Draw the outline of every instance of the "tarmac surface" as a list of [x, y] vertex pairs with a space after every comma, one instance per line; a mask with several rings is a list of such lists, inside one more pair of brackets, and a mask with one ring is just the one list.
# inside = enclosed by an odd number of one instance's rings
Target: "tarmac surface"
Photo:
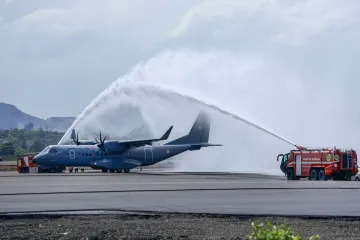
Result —
[[78, 211], [103, 211], [145, 212], [180, 213], [197, 213], [245, 215], [320, 216], [360, 216], [360, 182], [350, 181], [288, 181], [281, 177], [275, 177], [247, 174], [218, 174], [148, 172], [118, 173], [100, 173], [32, 174], [19, 174], [15, 172], [0, 173], [0, 214], [35, 212]]
[[16, 166], [17, 162], [15, 161], [0, 161], [0, 166]]

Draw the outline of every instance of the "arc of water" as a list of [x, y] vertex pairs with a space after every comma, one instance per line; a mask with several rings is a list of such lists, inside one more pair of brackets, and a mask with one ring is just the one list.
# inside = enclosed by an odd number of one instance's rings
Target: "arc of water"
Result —
[[[277, 138], [296, 147], [298, 146], [291, 141], [267, 129], [256, 124], [229, 111], [225, 110], [214, 104], [207, 102], [203, 100], [197, 99], [191, 96], [181, 93], [175, 91], [165, 87], [152, 84], [137, 83], [136, 87], [141, 87], [142, 84], [144, 88], [145, 87], [152, 89], [151, 88], [155, 91], [165, 91], [182, 97], [195, 102], [206, 106], [214, 110], [216, 110], [228, 116], [230, 116], [260, 130]], [[92, 110], [94, 106], [98, 105], [101, 101], [103, 97], [110, 93], [114, 86], [118, 86], [119, 82], [117, 80], [107, 88], [96, 97], [84, 110], [77, 118], [61, 139], [58, 144], [60, 144], [78, 122], [85, 117], [87, 113]]]

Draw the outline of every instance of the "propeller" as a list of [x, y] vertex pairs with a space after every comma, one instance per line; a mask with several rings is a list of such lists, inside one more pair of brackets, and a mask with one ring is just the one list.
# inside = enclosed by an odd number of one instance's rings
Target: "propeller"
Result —
[[78, 134], [77, 132], [75, 136], [75, 129], [72, 130], [71, 138], [74, 142], [76, 145], [80, 145], [80, 143], [78, 139]]
[[104, 137], [104, 139], [102, 139], [101, 132], [100, 130], [100, 143], [95, 137], [95, 140], [97, 144], [98, 147], [100, 148], [104, 148], [104, 144], [107, 137]]

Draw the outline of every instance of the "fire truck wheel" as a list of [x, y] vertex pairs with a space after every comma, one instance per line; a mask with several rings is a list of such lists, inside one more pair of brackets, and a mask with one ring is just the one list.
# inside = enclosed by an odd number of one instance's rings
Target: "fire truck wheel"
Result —
[[316, 169], [312, 169], [310, 173], [310, 180], [318, 180], [318, 176], [317, 171]]
[[287, 179], [290, 180], [294, 180], [294, 172], [292, 168], [289, 168], [287, 172]]
[[326, 181], [327, 179], [327, 177], [324, 170], [322, 169], [320, 169], [318, 175], [319, 180]]
[[360, 177], [358, 176], [356, 176], [355, 179], [355, 181], [360, 181]]

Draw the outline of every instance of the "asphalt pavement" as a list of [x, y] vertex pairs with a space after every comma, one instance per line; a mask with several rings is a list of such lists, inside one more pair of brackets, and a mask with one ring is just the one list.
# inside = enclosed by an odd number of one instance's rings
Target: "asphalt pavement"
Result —
[[263, 215], [301, 215], [324, 216], [360, 216], [360, 209], [357, 205], [360, 201], [360, 182], [310, 181], [288, 181], [281, 178], [244, 174], [170, 174], [158, 172], [160, 173], [89, 173], [67, 174], [6, 174], [0, 175], [0, 213], [6, 213], [40, 211], [97, 210], [168, 212]]

